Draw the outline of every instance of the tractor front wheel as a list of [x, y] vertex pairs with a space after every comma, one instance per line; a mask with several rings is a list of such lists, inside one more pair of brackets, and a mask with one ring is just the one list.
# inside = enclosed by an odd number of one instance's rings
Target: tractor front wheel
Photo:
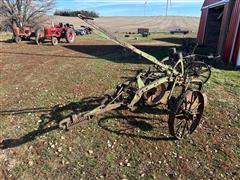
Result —
[[75, 41], [75, 37], [76, 35], [73, 29], [68, 29], [66, 32], [66, 41], [69, 43], [74, 43]]
[[56, 37], [52, 37], [51, 41], [53, 46], [56, 46], [58, 43], [58, 38]]
[[21, 37], [18, 36], [17, 35], [14, 39], [17, 44], [18, 44], [22, 41]]

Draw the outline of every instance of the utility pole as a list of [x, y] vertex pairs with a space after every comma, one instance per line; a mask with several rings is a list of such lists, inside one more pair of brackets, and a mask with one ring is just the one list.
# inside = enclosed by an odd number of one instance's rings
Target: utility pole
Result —
[[168, 16], [168, 10], [170, 4], [171, 6], [171, 0], [167, 0], [166, 7], [166, 16]]
[[144, 16], [146, 16], [146, 11], [147, 1], [145, 1], [144, 6]]

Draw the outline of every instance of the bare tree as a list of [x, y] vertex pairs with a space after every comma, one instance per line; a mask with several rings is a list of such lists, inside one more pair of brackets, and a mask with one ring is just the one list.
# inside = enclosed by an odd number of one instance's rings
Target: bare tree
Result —
[[3, 20], [5, 21], [1, 23], [1, 24], [7, 27], [10, 27], [17, 26], [21, 28], [24, 26], [28, 25], [33, 27], [40, 23], [40, 20], [41, 22], [43, 16], [47, 14], [47, 12], [51, 10], [54, 6], [54, 0], [1, 0], [0, 5], [0, 15]]

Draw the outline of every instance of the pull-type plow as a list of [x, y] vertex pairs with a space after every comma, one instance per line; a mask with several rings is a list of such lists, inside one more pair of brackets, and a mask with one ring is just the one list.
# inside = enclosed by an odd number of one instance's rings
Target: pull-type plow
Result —
[[[154, 63], [153, 70], [144, 71], [140, 72], [137, 76], [118, 85], [115, 91], [111, 95], [107, 95], [99, 107], [89, 111], [74, 115], [60, 121], [59, 126], [61, 129], [68, 130], [78, 125], [83, 122], [91, 120], [92, 118], [109, 111], [120, 108], [124, 108], [133, 111], [140, 107], [144, 108], [144, 106], [156, 106], [162, 104], [167, 105], [170, 110], [169, 121], [169, 128], [170, 134], [179, 139], [193, 133], [199, 124], [201, 120], [206, 102], [206, 96], [201, 91], [203, 85], [210, 76], [209, 69], [205, 70], [201, 64], [196, 63], [186, 69], [186, 59], [190, 57], [185, 57], [180, 53], [176, 53], [178, 58], [175, 61], [174, 65], [168, 65], [161, 63], [173, 58], [170, 56], [161, 61], [129, 44], [120, 40], [112, 34], [95, 24], [92, 19], [81, 15], [79, 15], [80, 18], [99, 32], [102, 33], [110, 39], [121, 46], [130, 50], [150, 61]], [[199, 77], [205, 77], [204, 81]], [[202, 74], [207, 73], [207, 77]]]

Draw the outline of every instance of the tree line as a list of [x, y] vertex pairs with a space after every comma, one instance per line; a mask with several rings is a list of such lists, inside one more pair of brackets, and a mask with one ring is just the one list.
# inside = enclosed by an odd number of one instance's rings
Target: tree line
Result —
[[66, 10], [56, 10], [54, 13], [54, 15], [64, 16], [77, 17], [79, 13], [80, 14], [84, 15], [88, 17], [92, 17], [94, 18], [99, 17], [99, 14], [97, 12], [93, 11], [82, 10], [78, 11]]

